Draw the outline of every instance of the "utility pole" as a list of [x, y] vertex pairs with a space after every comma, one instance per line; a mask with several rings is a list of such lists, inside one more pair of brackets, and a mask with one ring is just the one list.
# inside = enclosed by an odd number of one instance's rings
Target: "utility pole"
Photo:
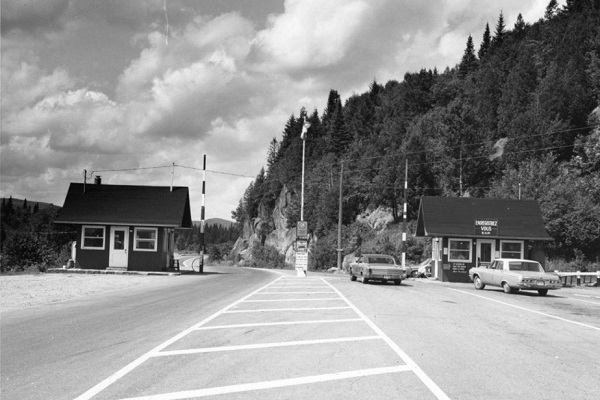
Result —
[[404, 201], [403, 208], [403, 219], [402, 240], [402, 267], [405, 268], [406, 266], [406, 241], [407, 219], [407, 191], [408, 169], [408, 161], [406, 158], [405, 163], [405, 175], [404, 190], [403, 197]]
[[206, 153], [203, 158], [203, 179], [202, 186], [201, 209], [201, 214], [200, 237], [200, 259], [199, 272], [203, 274], [204, 263], [205, 241], [205, 192], [206, 170]]
[[339, 272], [342, 268], [342, 251], [343, 253], [342, 244], [342, 214], [343, 208], [342, 204], [343, 200], [343, 181], [344, 165], [344, 161], [341, 161], [341, 165], [339, 183], [339, 202], [338, 225], [338, 243], [337, 248], [337, 266]]

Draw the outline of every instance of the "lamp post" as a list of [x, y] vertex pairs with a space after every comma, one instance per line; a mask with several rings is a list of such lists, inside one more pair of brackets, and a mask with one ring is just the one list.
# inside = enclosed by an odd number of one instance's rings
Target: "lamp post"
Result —
[[308, 234], [307, 225], [304, 219], [304, 191], [305, 169], [305, 147], [307, 131], [310, 126], [305, 115], [301, 134], [302, 146], [302, 167], [301, 190], [301, 205], [300, 220], [297, 224], [296, 243], [296, 261], [295, 265], [298, 278], [299, 277], [305, 277], [308, 263]]

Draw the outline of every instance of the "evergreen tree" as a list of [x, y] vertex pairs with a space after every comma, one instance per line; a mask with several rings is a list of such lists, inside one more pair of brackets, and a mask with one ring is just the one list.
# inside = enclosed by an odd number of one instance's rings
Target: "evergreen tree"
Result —
[[516, 21], [514, 27], [514, 32], [517, 37], [518, 38], [522, 38], [525, 32], [527, 25], [524, 20], [521, 14], [519, 13]]
[[27, 199], [25, 198], [23, 202], [22, 207], [25, 210], [27, 210], [28, 206]]
[[486, 25], [482, 40], [480, 47], [478, 51], [478, 56], [480, 60], [482, 60], [489, 50], [491, 45], [491, 37], [489, 25], [487, 22]]
[[546, 20], [550, 20], [556, 14], [558, 6], [557, 0], [550, 0], [550, 1], [547, 6], [546, 9], [544, 17]]
[[463, 79], [467, 75], [475, 70], [477, 66], [477, 59], [475, 55], [474, 49], [473, 40], [471, 35], [469, 35], [466, 45], [466, 49], [465, 50], [461, 61], [459, 65], [459, 74]]
[[498, 19], [495, 29], [494, 36], [492, 40], [491, 47], [494, 48], [498, 48], [502, 43], [503, 42], [506, 31], [505, 29], [506, 27], [504, 19], [503, 12], [501, 12]]
[[278, 161], [279, 148], [279, 144], [276, 138], [273, 138], [269, 145], [268, 153], [267, 158], [267, 174], [270, 175], [276, 162]]
[[34, 207], [33, 212], [35, 214], [39, 212], [39, 203], [36, 203]]

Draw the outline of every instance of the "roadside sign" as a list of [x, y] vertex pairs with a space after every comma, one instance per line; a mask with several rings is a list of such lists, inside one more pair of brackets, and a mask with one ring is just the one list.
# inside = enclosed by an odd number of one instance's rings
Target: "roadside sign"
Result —
[[297, 230], [296, 232], [297, 238], [304, 238], [304, 239], [308, 238], [308, 229], [307, 222], [305, 221], [298, 221], [297, 224]]

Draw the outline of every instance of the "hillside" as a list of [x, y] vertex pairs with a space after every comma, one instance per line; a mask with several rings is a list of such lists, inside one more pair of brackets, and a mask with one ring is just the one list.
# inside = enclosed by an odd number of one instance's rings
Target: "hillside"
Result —
[[408, 220], [415, 220], [421, 196], [461, 196], [534, 199], [540, 203], [547, 231], [555, 240], [546, 246], [546, 253], [552, 257], [596, 259], [600, 246], [600, 69], [600, 0], [570, 0], [563, 9], [549, 3], [545, 18], [533, 23], [525, 22], [520, 15], [510, 30], [501, 14], [492, 30], [488, 25], [477, 49], [476, 38], [468, 37], [460, 64], [442, 71], [425, 69], [405, 74], [401, 81], [372, 82], [368, 91], [343, 100], [335, 89], [331, 90], [323, 112], [302, 110], [288, 118], [280, 141], [274, 138], [269, 145], [266, 165], [249, 186], [232, 216], [244, 227], [243, 243], [236, 247], [238, 252], [254, 243], [267, 244], [283, 254], [289, 253], [289, 232], [300, 218], [302, 143], [300, 135], [304, 121], [310, 123], [306, 140], [306, 169], [304, 213], [311, 235], [318, 240], [312, 251], [313, 267], [320, 268], [318, 258], [335, 259], [339, 182], [343, 185], [343, 220], [346, 243], [358, 228], [357, 217], [377, 209], [387, 209], [394, 223], [401, 219], [405, 172], [408, 176]]

